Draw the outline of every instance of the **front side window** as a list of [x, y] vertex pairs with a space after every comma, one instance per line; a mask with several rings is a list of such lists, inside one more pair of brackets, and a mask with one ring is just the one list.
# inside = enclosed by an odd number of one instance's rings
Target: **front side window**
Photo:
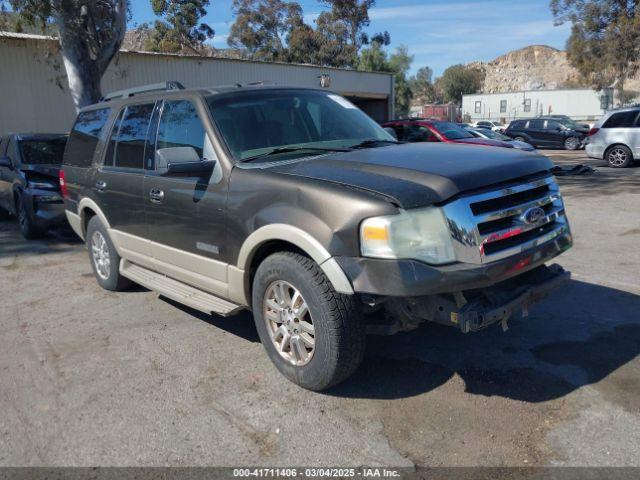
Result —
[[634, 110], [634, 111], [621, 112], [613, 114], [609, 119], [607, 119], [602, 128], [630, 128], [636, 126], [636, 117], [638, 117], [638, 111]]
[[506, 113], [507, 109], [507, 100], [501, 100], [500, 103], [500, 113]]
[[93, 156], [102, 131], [106, 123], [110, 113], [110, 108], [104, 108], [95, 110], [86, 111], [79, 114], [69, 137], [65, 151], [64, 159], [64, 163], [73, 166], [88, 167], [92, 162]]
[[476, 101], [475, 104], [475, 108], [474, 112], [477, 114], [481, 113], [481, 101]]
[[248, 91], [208, 97], [207, 102], [216, 125], [233, 156], [238, 160], [254, 159], [263, 155], [280, 154], [278, 150], [285, 147], [288, 151], [281, 154], [293, 156], [307, 155], [314, 149], [324, 150], [349, 148], [368, 140], [386, 142], [394, 141], [393, 137], [374, 121], [355, 106], [341, 96], [325, 92], [309, 90], [268, 90], [264, 91]]
[[159, 125], [156, 146], [158, 150], [167, 148], [186, 147], [192, 147], [201, 159], [205, 145], [205, 129], [194, 104], [190, 101], [186, 100], [178, 100], [176, 101], [166, 101], [164, 105]]
[[147, 138], [148, 130], [155, 103], [151, 103], [140, 105], [132, 105], [127, 107], [118, 130], [117, 141], [115, 151], [114, 166], [122, 168], [139, 169], [143, 168], [144, 151]]
[[44, 140], [23, 140], [19, 141], [20, 156], [23, 164], [45, 164], [58, 165], [62, 164], [67, 139], [63, 137], [59, 138]]

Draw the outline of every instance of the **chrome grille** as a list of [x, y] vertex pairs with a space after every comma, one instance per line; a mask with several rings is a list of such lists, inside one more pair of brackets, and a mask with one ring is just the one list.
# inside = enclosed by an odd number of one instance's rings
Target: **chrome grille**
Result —
[[519, 184], [497, 190], [462, 197], [443, 207], [453, 239], [458, 260], [470, 263], [487, 263], [511, 256], [535, 247], [563, 235], [570, 235], [570, 230], [565, 214], [563, 201], [558, 186], [552, 176], [543, 179]]

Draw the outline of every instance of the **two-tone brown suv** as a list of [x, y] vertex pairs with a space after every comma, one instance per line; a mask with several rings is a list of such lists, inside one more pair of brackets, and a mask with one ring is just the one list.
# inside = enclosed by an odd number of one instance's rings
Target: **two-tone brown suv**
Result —
[[547, 268], [543, 264], [571, 246], [571, 236], [558, 187], [550, 173], [551, 161], [537, 154], [508, 149], [438, 144], [399, 144], [382, 128], [343, 97], [324, 90], [262, 86], [242, 86], [187, 90], [172, 82], [113, 94], [80, 112], [67, 145], [61, 179], [67, 218], [77, 233], [86, 240], [90, 260], [98, 283], [108, 290], [121, 290], [135, 282], [201, 311], [227, 316], [242, 309], [252, 309], [258, 333], [271, 360], [287, 378], [308, 389], [323, 390], [347, 378], [362, 361], [367, 330], [386, 333], [415, 328], [423, 321], [435, 321], [470, 332], [501, 321], [545, 295], [569, 276], [558, 267]]

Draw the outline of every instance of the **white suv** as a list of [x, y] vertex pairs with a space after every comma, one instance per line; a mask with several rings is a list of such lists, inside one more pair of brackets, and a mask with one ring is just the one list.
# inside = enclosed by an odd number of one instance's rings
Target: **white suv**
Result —
[[473, 126], [477, 128], [482, 128], [489, 129], [493, 131], [504, 132], [506, 128], [507, 127], [503, 124], [495, 121], [481, 120], [483, 121], [477, 121]]
[[608, 112], [596, 123], [589, 133], [588, 142], [586, 146], [586, 152], [589, 157], [606, 160], [611, 167], [620, 168], [630, 166], [634, 160], [640, 159], [640, 107], [631, 107]]

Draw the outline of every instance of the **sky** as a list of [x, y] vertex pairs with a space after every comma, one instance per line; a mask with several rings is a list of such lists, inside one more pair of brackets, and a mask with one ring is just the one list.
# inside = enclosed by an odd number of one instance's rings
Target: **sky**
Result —
[[[533, 44], [544, 44], [563, 50], [570, 31], [570, 25], [554, 26], [548, 0], [378, 0], [370, 12], [371, 24], [368, 31], [372, 33], [387, 30], [391, 35], [391, 50], [400, 45], [408, 46], [410, 54], [414, 55], [411, 74], [424, 65], [433, 68], [435, 76], [439, 76], [448, 66], [480, 60], [489, 61], [509, 51]], [[207, 15], [204, 20], [217, 32], [212, 44], [218, 48], [225, 48], [230, 27], [234, 20], [231, 8], [232, 0], [211, 0]], [[130, 28], [145, 22], [153, 22], [155, 17], [151, 9], [149, 0], [132, 0], [132, 17]], [[300, 0], [307, 21], [310, 25], [323, 9], [316, 0]]]

